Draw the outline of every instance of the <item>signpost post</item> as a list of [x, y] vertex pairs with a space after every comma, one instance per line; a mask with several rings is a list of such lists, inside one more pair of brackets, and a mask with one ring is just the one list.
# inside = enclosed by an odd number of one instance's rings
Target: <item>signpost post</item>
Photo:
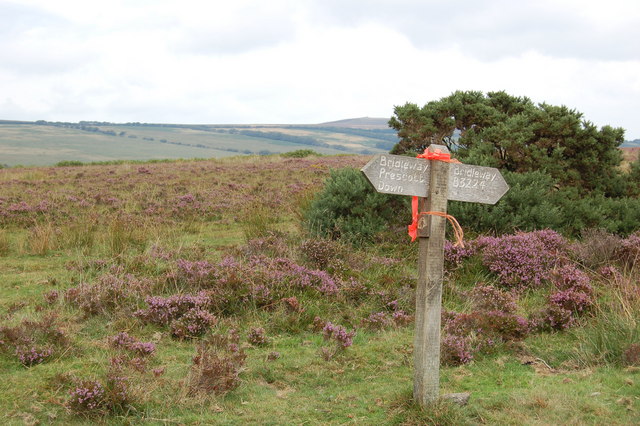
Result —
[[[419, 197], [418, 212], [439, 212], [446, 214], [448, 200], [464, 201], [494, 204], [507, 192], [508, 186], [497, 169], [486, 167], [386, 154], [378, 154], [362, 168], [362, 171], [378, 192]], [[415, 321], [414, 352], [414, 398], [419, 405], [425, 406], [437, 399], [439, 394], [440, 333], [443, 272], [444, 267], [445, 217], [438, 215], [419, 216], [418, 227], [419, 249]], [[445, 146], [432, 144], [428, 147], [427, 152], [450, 153]]]

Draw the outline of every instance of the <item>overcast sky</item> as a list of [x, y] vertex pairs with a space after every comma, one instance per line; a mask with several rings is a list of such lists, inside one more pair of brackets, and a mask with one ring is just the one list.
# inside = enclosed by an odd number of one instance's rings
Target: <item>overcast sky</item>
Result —
[[0, 119], [67, 121], [92, 120], [117, 122], [220, 123], [314, 123], [356, 117], [391, 117], [394, 106], [410, 102], [421, 104], [449, 95], [455, 90], [506, 91], [511, 94], [576, 109], [598, 126], [607, 125], [626, 128], [626, 139], [640, 139], [640, 2], [636, 0], [338, 0], [116, 0], [102, 1], [80, 0], [0, 0]]

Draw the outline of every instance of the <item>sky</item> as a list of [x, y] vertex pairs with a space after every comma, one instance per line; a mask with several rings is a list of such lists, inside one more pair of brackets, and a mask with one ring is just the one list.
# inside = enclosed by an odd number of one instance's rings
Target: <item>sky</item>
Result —
[[115, 0], [103, 1], [81, 0], [0, 0], [0, 119], [23, 120], [231, 124], [309, 124], [358, 117], [392, 117], [394, 107], [409, 102], [420, 105], [445, 97], [457, 90], [499, 91], [577, 110], [598, 127], [608, 125], [626, 129], [626, 140], [640, 139], [640, 3], [636, 0], [281, 0]]

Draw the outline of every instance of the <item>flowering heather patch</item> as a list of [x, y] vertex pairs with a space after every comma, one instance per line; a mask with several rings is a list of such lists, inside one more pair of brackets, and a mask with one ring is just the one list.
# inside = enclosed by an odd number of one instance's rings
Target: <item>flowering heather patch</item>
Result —
[[533, 314], [530, 320], [531, 328], [540, 331], [561, 330], [571, 327], [575, 322], [575, 318], [571, 311], [564, 308], [554, 303], [550, 303], [540, 311]]
[[15, 353], [21, 363], [22, 364], [27, 367], [42, 363], [53, 355], [53, 349], [50, 347], [24, 346], [20, 346], [16, 348]]
[[530, 330], [529, 322], [524, 318], [518, 315], [513, 314], [500, 311], [488, 311], [477, 314], [476, 323], [478, 328], [484, 336], [489, 337], [484, 341], [490, 344], [499, 341], [513, 341], [520, 340], [526, 337]]
[[128, 350], [141, 356], [148, 356], [152, 355], [155, 351], [156, 347], [153, 342], [142, 342], [131, 336], [126, 332], [121, 332], [116, 335], [110, 338], [111, 345], [117, 348], [122, 348]]
[[315, 332], [319, 332], [323, 330], [323, 329], [327, 323], [327, 321], [325, 321], [321, 318], [319, 316], [315, 316], [312, 323], [312, 327]]
[[58, 290], [51, 290], [47, 292], [42, 296], [47, 304], [54, 304], [59, 298], [60, 294]]
[[111, 337], [110, 340], [111, 345], [117, 348], [127, 348], [135, 343], [137, 340], [126, 332], [121, 332], [116, 335]]
[[247, 243], [243, 254], [248, 257], [253, 256], [261, 256], [259, 255], [274, 257], [280, 257], [287, 256], [290, 250], [288, 246], [284, 235], [278, 232], [270, 231], [266, 231], [266, 235], [262, 237], [250, 239]]
[[353, 344], [353, 338], [356, 334], [355, 330], [348, 332], [344, 327], [339, 325], [335, 325], [330, 322], [326, 322], [322, 330], [324, 339], [327, 340], [334, 340], [336, 343], [339, 349], [345, 349]]
[[550, 295], [549, 302], [573, 313], [579, 313], [587, 310], [592, 305], [593, 301], [591, 295], [573, 288], [569, 288], [569, 289], [556, 292]]
[[289, 312], [304, 312], [305, 309], [303, 308], [297, 298], [297, 297], [293, 296], [292, 297], [286, 298], [282, 298], [281, 300], [284, 304]]
[[550, 229], [546, 229], [526, 233], [531, 234], [539, 241], [540, 241], [545, 249], [546, 250], [552, 253], [562, 254], [564, 256], [569, 247], [569, 243], [562, 235], [557, 232]]
[[543, 281], [550, 279], [553, 268], [558, 265], [565, 259], [567, 244], [563, 237], [551, 230], [545, 230], [498, 237], [482, 237], [477, 241], [483, 248], [483, 261], [486, 267], [497, 275], [504, 286], [513, 288], [540, 287]]
[[308, 239], [299, 244], [299, 250], [305, 260], [314, 267], [320, 269], [325, 269], [337, 254], [339, 256], [339, 246], [337, 242], [332, 240], [326, 239], [319, 238], [315, 239]]
[[363, 326], [373, 330], [381, 330], [388, 327], [395, 326], [404, 326], [413, 321], [413, 317], [401, 310], [390, 313], [382, 311], [370, 314], [367, 318], [363, 319], [362, 324]]
[[175, 262], [178, 269], [178, 278], [184, 280], [191, 285], [197, 288], [206, 286], [216, 279], [216, 265], [213, 264], [205, 260], [199, 261], [191, 261], [183, 259], [179, 259]]
[[402, 310], [398, 310], [398, 311], [392, 313], [392, 319], [397, 326], [403, 326], [407, 325], [413, 321], [413, 317]]
[[[96, 165], [79, 169], [70, 167], [41, 168], [42, 178], [25, 180], [19, 169], [2, 170], [6, 178], [0, 203], [0, 225], [15, 225], [27, 227], [33, 224], [34, 220], [45, 216], [59, 224], [78, 222], [78, 219], [94, 212], [106, 218], [125, 206], [133, 216], [143, 220], [153, 218], [154, 222], [169, 223], [184, 219], [226, 221], [234, 221], [249, 201], [272, 209], [281, 209], [297, 194], [319, 186], [332, 169], [346, 167], [362, 167], [369, 158], [362, 156], [342, 156], [308, 159], [262, 158], [260, 162], [239, 160], [231, 162], [220, 160], [192, 162], [172, 162], [134, 167], [103, 165]], [[293, 175], [297, 181], [290, 181]]]
[[179, 339], [185, 339], [197, 337], [203, 335], [206, 331], [217, 323], [217, 318], [207, 311], [202, 309], [194, 308], [189, 310], [179, 318], [170, 322], [171, 335]]
[[120, 355], [110, 358], [110, 365], [115, 371], [120, 372], [126, 368], [130, 368], [138, 372], [142, 373], [146, 372], [147, 368], [147, 358], [144, 356], [136, 356], [132, 357], [128, 355]]
[[75, 287], [68, 289], [65, 293], [65, 300], [81, 309], [87, 314], [93, 315], [113, 312], [133, 304], [136, 299], [151, 292], [152, 288], [152, 281], [148, 279], [139, 279], [132, 275], [128, 274], [122, 276], [108, 273], [98, 278], [97, 282], [90, 284], [83, 283]]
[[185, 339], [200, 336], [217, 323], [217, 318], [208, 311], [212, 305], [212, 301], [210, 296], [210, 292], [202, 291], [195, 295], [191, 294], [176, 294], [168, 297], [152, 296], [146, 298], [147, 308], [136, 311], [133, 315], [144, 321], [159, 325], [169, 325], [173, 336], [180, 339]]
[[517, 315], [499, 311], [476, 311], [469, 313], [444, 312], [442, 318], [445, 332], [451, 335], [466, 336], [474, 334], [486, 344], [490, 346], [501, 341], [506, 341], [519, 340], [526, 337], [530, 329], [528, 321], [524, 318]]
[[389, 317], [389, 315], [385, 312], [377, 312], [371, 314], [361, 322], [364, 326], [370, 329], [377, 330], [381, 330], [390, 326], [394, 323]]
[[517, 309], [517, 298], [513, 293], [504, 291], [489, 285], [485, 285], [479, 284], [469, 293], [476, 309], [487, 311], [498, 311], [506, 313], [514, 313]]
[[104, 384], [101, 381], [88, 379], [77, 380], [70, 392], [66, 405], [70, 409], [75, 413], [84, 415], [105, 414], [106, 412], [124, 408], [132, 402], [133, 398], [130, 392], [128, 378], [117, 372], [110, 372], [106, 377]]
[[640, 232], [636, 232], [625, 239], [621, 241], [620, 245], [615, 252], [617, 257], [623, 265], [630, 268], [637, 264], [640, 259]]
[[593, 304], [595, 300], [594, 290], [590, 283], [589, 277], [573, 265], [569, 264], [565, 264], [552, 271], [551, 278], [558, 290], [550, 295], [548, 299], [548, 305], [538, 312], [531, 315], [531, 324], [532, 328], [542, 331], [549, 330], [560, 330], [565, 329], [571, 326], [575, 323], [575, 316], [587, 311]]
[[[261, 256], [254, 256], [244, 263], [233, 258], [227, 257], [217, 265], [215, 276], [216, 291], [222, 288], [229, 288], [239, 290], [245, 288], [258, 297], [265, 297], [265, 287], [269, 289], [270, 293], [278, 292], [283, 296], [292, 289], [302, 290], [307, 289], [312, 289], [326, 295], [336, 294], [339, 289], [339, 283], [325, 271], [309, 269], [295, 263], [292, 259], [282, 257], [272, 258]], [[271, 300], [277, 300], [276, 295], [267, 297]]]
[[452, 335], [465, 335], [477, 331], [474, 322], [475, 321], [473, 315], [468, 313], [461, 313], [443, 310], [441, 314], [441, 322], [445, 333]]
[[40, 321], [36, 321], [29, 319], [24, 319], [20, 324], [13, 326], [0, 326], [0, 349], [8, 353], [13, 353], [21, 364], [28, 367], [45, 362], [57, 354], [69, 348], [70, 344], [68, 336], [59, 326], [59, 321], [55, 314], [47, 314]]
[[471, 348], [470, 339], [461, 336], [445, 334], [441, 339], [440, 346], [440, 360], [443, 365], [453, 366], [467, 364], [473, 359], [474, 348]]
[[192, 288], [205, 288], [210, 289], [211, 305], [221, 310], [226, 310], [229, 306], [242, 304], [249, 300], [253, 301], [256, 306], [264, 306], [273, 304], [276, 300], [291, 297], [291, 291], [313, 290], [325, 295], [336, 295], [343, 284], [325, 271], [310, 269], [296, 263], [291, 259], [284, 257], [273, 258], [260, 255], [251, 257], [247, 260], [226, 257], [221, 262], [214, 264], [207, 261], [190, 261], [182, 259], [177, 262], [178, 270], [177, 278]]
[[137, 311], [133, 314], [146, 322], [162, 325], [167, 325], [183, 316], [188, 312], [192, 310], [206, 310], [211, 307], [212, 302], [209, 291], [202, 291], [194, 295], [192, 294], [176, 294], [168, 297], [156, 296], [148, 296], [145, 301], [149, 307]]
[[572, 264], [565, 264], [552, 271], [551, 277], [553, 282], [558, 289], [563, 290], [573, 289], [579, 291], [589, 294], [589, 295], [593, 293], [593, 289], [590, 283], [590, 279], [587, 274], [580, 270]]
[[212, 216], [216, 214], [207, 203], [199, 201], [194, 195], [189, 193], [190, 194], [178, 195], [171, 203], [170, 217], [178, 219], [185, 219], [194, 218], [200, 216]]
[[621, 272], [615, 266], [607, 265], [602, 267], [598, 270], [598, 273], [602, 275], [604, 278], [614, 280], [618, 280], [622, 278], [623, 276]]
[[290, 288], [299, 289], [313, 289], [324, 295], [333, 295], [339, 292], [339, 283], [325, 271], [310, 269], [296, 263], [290, 259], [286, 258], [270, 258], [259, 256], [252, 258], [246, 266], [247, 278], [250, 280], [260, 280], [270, 284], [273, 288], [284, 284]]
[[148, 253], [151, 258], [153, 259], [157, 259], [167, 261], [172, 259], [174, 255], [171, 251], [164, 248], [157, 244], [154, 244], [150, 249]]
[[[442, 362], [449, 365], [459, 365], [471, 361], [475, 353], [494, 346], [498, 343], [518, 341], [526, 337], [531, 329], [530, 323], [524, 318], [513, 313], [500, 310], [478, 310], [470, 313], [462, 313], [443, 311], [442, 315], [443, 331], [443, 337], [441, 349]], [[506, 303], [507, 309], [512, 309], [510, 304]]]
[[260, 328], [251, 328], [248, 335], [247, 339], [250, 344], [254, 345], [259, 346], [267, 344], [269, 339], [266, 335], [264, 328], [258, 327]]
[[0, 204], [0, 222], [12, 223], [25, 226], [33, 223], [39, 217], [43, 217], [50, 211], [54, 210], [55, 206], [51, 201], [43, 200], [39, 201], [33, 199], [30, 204], [25, 201], [21, 201], [6, 205], [7, 206]]
[[448, 240], [445, 240], [444, 251], [444, 259], [446, 264], [452, 267], [458, 266], [466, 259], [476, 254], [478, 250], [478, 245], [473, 242], [465, 242], [464, 247], [456, 246]]
[[107, 375], [106, 382], [106, 391], [109, 407], [112, 410], [116, 408], [123, 408], [132, 402], [132, 396], [130, 393], [129, 388], [128, 377], [111, 373]]
[[81, 380], [70, 393], [70, 397], [66, 405], [74, 412], [82, 414], [87, 414], [98, 411], [106, 405], [105, 390], [103, 385], [99, 381], [91, 380]]
[[640, 366], [640, 343], [631, 343], [625, 350], [622, 355], [624, 364], [628, 366]]

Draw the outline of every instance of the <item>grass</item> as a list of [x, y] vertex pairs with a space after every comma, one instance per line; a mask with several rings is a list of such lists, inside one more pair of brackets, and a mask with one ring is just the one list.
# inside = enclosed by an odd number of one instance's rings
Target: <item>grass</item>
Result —
[[[329, 247], [326, 269], [347, 282], [352, 278], [364, 286], [352, 288], [347, 296], [332, 298], [309, 291], [294, 292], [303, 310], [293, 311], [280, 303], [262, 306], [248, 296], [236, 311], [218, 315], [218, 323], [203, 338], [181, 340], [171, 337], [170, 327], [142, 321], [131, 313], [146, 306], [143, 296], [133, 296], [117, 307], [93, 315], [64, 299], [64, 291], [83, 283], [94, 285], [109, 276], [150, 280], [154, 294], [165, 297], [177, 293], [196, 293], [197, 285], [175, 278], [177, 259], [215, 264], [230, 255], [242, 260], [266, 254], [293, 259], [310, 268], [310, 260], [295, 257], [306, 237], [296, 226], [297, 209], [334, 167], [367, 162], [363, 157], [328, 157], [320, 159], [245, 159], [145, 164], [151, 173], [139, 173], [135, 164], [4, 170], [0, 209], [11, 214], [4, 217], [0, 234], [0, 327], [15, 327], [26, 320], [40, 321], [52, 312], [58, 315], [54, 322], [70, 337], [70, 344], [47, 361], [27, 368], [20, 364], [12, 350], [0, 346], [0, 414], [3, 424], [145, 424], [404, 424], [635, 424], [640, 422], [640, 369], [600, 355], [623, 351], [637, 329], [637, 304], [631, 292], [624, 300], [609, 280], [596, 281], [600, 304], [573, 329], [533, 334], [514, 344], [502, 344], [476, 356], [469, 365], [441, 367], [441, 393], [471, 392], [470, 403], [462, 408], [443, 400], [424, 410], [412, 402], [413, 326], [386, 326], [378, 330], [365, 327], [361, 321], [371, 313], [384, 310], [390, 298], [411, 313], [416, 247], [394, 238], [383, 239], [379, 245], [360, 250], [336, 243], [310, 247]], [[109, 343], [112, 336], [123, 331], [156, 347], [155, 353], [142, 361], [147, 365], [138, 371], [129, 364], [121, 371], [128, 377], [131, 402], [108, 412], [77, 414], [68, 408], [69, 393], [78, 377], [106, 382], [118, 357], [132, 364], [133, 355]], [[240, 385], [223, 394], [190, 394], [187, 386], [197, 342], [213, 334], [225, 334], [236, 328], [247, 359], [240, 371]], [[444, 309], [469, 311], [473, 307], [467, 294], [477, 283], [496, 284], [497, 278], [486, 270], [477, 256], [450, 273], [445, 284]], [[333, 345], [312, 327], [315, 315], [357, 331], [353, 345], [326, 360], [319, 353]], [[546, 293], [530, 292], [520, 297], [520, 314], [536, 310], [546, 303]], [[269, 272], [257, 264], [244, 270], [241, 282], [267, 280]], [[252, 345], [246, 340], [250, 329], [263, 326], [270, 341], [265, 345]], [[7, 208], [22, 201], [30, 207], [16, 212]], [[44, 200], [56, 207], [46, 210], [32, 209]], [[51, 302], [44, 297], [54, 289], [61, 295]], [[623, 276], [638, 277], [635, 270], [626, 270]], [[618, 320], [623, 334], [613, 333]], [[117, 287], [106, 288], [117, 296]], [[128, 279], [129, 289], [137, 281]]]

